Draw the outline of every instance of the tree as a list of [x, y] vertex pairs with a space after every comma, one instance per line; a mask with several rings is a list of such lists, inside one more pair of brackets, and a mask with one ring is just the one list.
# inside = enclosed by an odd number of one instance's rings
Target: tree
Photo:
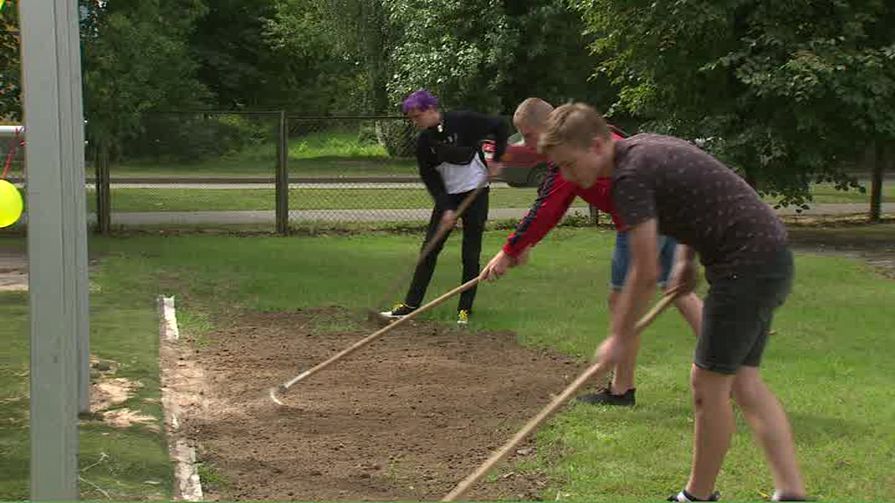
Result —
[[808, 186], [814, 180], [834, 181], [840, 189], [858, 185], [844, 170], [862, 158], [864, 145], [869, 141], [892, 143], [895, 132], [895, 41], [892, 29], [895, 13], [884, 0], [841, 0], [778, 2], [771, 0], [683, 0], [660, 2], [641, 0], [592, 0], [573, 3], [582, 15], [592, 40], [591, 48], [600, 61], [595, 70], [619, 86], [619, 98], [608, 110], [609, 114], [628, 112], [645, 121], [648, 128], [705, 140], [706, 147], [727, 161], [762, 191], [781, 195], [781, 203], [803, 204], [810, 199]]
[[[282, 85], [279, 106], [309, 114], [321, 114], [342, 112], [356, 114], [363, 110], [368, 112], [375, 108], [363, 104], [371, 102], [371, 92], [368, 87], [367, 68], [360, 64], [360, 56], [349, 51], [341, 31], [335, 31], [334, 25], [338, 25], [338, 20], [326, 8], [326, 4], [312, 0], [274, 0], [274, 15], [265, 21], [263, 38], [282, 67], [276, 77]], [[355, 21], [342, 21], [349, 24]]]
[[198, 64], [197, 77], [213, 94], [218, 107], [227, 109], [240, 108], [263, 108], [271, 92], [278, 94], [279, 82], [276, 75], [283, 65], [273, 57], [269, 46], [263, 36], [267, 20], [275, 14], [274, 2], [268, 1], [215, 0], [212, 7], [197, 20], [189, 41], [191, 50]]
[[[391, 113], [409, 92], [424, 87], [436, 92], [447, 106], [473, 108], [494, 112], [509, 112], [525, 97], [536, 95], [559, 102], [571, 99], [607, 100], [612, 91], [606, 80], [588, 81], [595, 60], [587, 51], [581, 18], [561, 0], [393, 0], [278, 0], [277, 13], [268, 28], [269, 40], [293, 54], [328, 54], [331, 60], [346, 61], [351, 68], [339, 67], [343, 75], [353, 75], [364, 96], [361, 111], [377, 113]], [[324, 70], [335, 69], [318, 63], [315, 67]]]
[[124, 140], [136, 137], [141, 132], [144, 115], [151, 112], [198, 108], [208, 100], [209, 92], [196, 78], [197, 65], [190, 52], [188, 41], [197, 21], [205, 13], [205, 5], [199, 0], [144, 0], [138, 3], [112, 0], [81, 0], [83, 65], [85, 106], [88, 136], [94, 147], [114, 154]]
[[386, 82], [389, 72], [392, 28], [385, 14], [387, 2], [383, 0], [279, 0], [276, 15], [269, 27], [270, 38], [279, 46], [292, 48], [307, 57], [318, 56], [316, 62], [322, 70], [337, 71], [348, 82], [361, 89], [360, 101], [354, 103], [354, 112], [381, 114], [390, 111], [386, 90]]
[[20, 61], [19, 50], [20, 42], [18, 26], [17, 5], [16, 0], [7, 0], [0, 13], [0, 52], [0, 121], [5, 120], [21, 121], [21, 109], [20, 94], [21, 90], [20, 77]]
[[529, 96], [538, 96], [558, 103], [572, 99], [604, 102], [613, 92], [605, 81], [588, 82], [595, 59], [587, 52], [582, 20], [560, 0], [518, 0], [514, 1], [486, 0], [397, 0], [388, 4], [391, 23], [402, 28], [393, 55], [394, 75], [390, 83], [390, 92], [394, 100], [419, 87], [433, 88], [450, 105], [510, 113], [520, 101]]

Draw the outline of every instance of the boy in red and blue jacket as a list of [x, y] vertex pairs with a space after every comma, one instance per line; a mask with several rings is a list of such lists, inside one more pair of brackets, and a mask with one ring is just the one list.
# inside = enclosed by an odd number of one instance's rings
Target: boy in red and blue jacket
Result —
[[[492, 280], [504, 274], [508, 268], [524, 263], [528, 250], [535, 245], [560, 222], [575, 198], [579, 197], [598, 209], [610, 215], [617, 231], [615, 248], [612, 259], [610, 293], [608, 299], [610, 310], [614, 309], [619, 294], [625, 282], [629, 261], [628, 242], [624, 224], [615, 211], [612, 199], [612, 187], [611, 178], [601, 178], [590, 188], [582, 188], [566, 180], [555, 165], [551, 164], [547, 174], [538, 190], [538, 197], [528, 212], [508, 238], [501, 251], [491, 259], [482, 272], [482, 278]], [[618, 363], [614, 370], [612, 381], [596, 392], [581, 396], [578, 400], [586, 403], [629, 406], [635, 404], [635, 380], [636, 350], [628, 358]], [[526, 148], [535, 149], [548, 116], [554, 110], [550, 104], [538, 98], [528, 98], [518, 106], [513, 118], [514, 124], [523, 137]], [[677, 297], [674, 303], [697, 335], [700, 328], [702, 302], [693, 292]], [[659, 236], [659, 260], [662, 266], [658, 284], [664, 288], [674, 262], [674, 254], [677, 243], [671, 238]], [[613, 136], [617, 139], [623, 138], [614, 131]]]

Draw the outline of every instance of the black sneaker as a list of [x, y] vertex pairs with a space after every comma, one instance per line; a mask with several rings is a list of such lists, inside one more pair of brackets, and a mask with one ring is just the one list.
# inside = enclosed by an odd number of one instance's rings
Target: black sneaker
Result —
[[711, 494], [708, 499], [701, 499], [697, 498], [690, 494], [685, 490], [681, 490], [681, 491], [668, 497], [666, 501], [675, 502], [687, 502], [710, 501], [719, 501], [720, 497], [720, 493], [716, 491]]
[[624, 393], [619, 395], [611, 393], [610, 386], [608, 386], [596, 393], [585, 394], [576, 398], [576, 401], [593, 405], [631, 406], [635, 406], [635, 394], [636, 388], [631, 388]]
[[380, 315], [386, 318], [399, 319], [410, 314], [418, 308], [409, 306], [403, 303], [400, 303], [395, 305], [391, 311], [380, 312]]

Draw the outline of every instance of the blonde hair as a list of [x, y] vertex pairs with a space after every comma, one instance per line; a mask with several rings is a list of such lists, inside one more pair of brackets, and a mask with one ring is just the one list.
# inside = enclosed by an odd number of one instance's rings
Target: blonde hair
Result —
[[524, 124], [531, 127], [540, 129], [544, 127], [548, 117], [554, 108], [551, 104], [537, 97], [529, 97], [519, 104], [515, 111], [513, 118], [513, 122], [517, 127]]
[[559, 106], [548, 117], [545, 129], [540, 138], [538, 148], [540, 152], [546, 153], [555, 147], [568, 144], [574, 147], [588, 148], [595, 138], [611, 139], [611, 135], [608, 125], [600, 114], [592, 107], [583, 103], [573, 103]]

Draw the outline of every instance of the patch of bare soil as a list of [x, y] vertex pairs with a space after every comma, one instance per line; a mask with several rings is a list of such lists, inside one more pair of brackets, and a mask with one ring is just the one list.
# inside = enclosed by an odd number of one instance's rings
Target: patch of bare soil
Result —
[[136, 424], [145, 425], [150, 431], [159, 431], [160, 429], [155, 418], [151, 416], [143, 414], [138, 411], [134, 411], [128, 408], [122, 408], [102, 412], [102, 418], [103, 422], [113, 427], [120, 428], [127, 428]]
[[[210, 334], [211, 344], [197, 347], [192, 357], [204, 375], [203, 398], [181, 416], [185, 434], [198, 445], [201, 460], [216, 472], [215, 480], [203, 482], [207, 499], [378, 500], [437, 500], [464, 478], [576, 377], [583, 367], [565, 356], [520, 347], [513, 333], [484, 333], [461, 330], [425, 322], [399, 327], [376, 342], [291, 388], [284, 398], [287, 407], [275, 406], [267, 396], [268, 389], [289, 379], [352, 344], [370, 331], [321, 333], [316, 329], [327, 316], [345, 320], [345, 311], [330, 309], [288, 313], [248, 313], [235, 316], [228, 328]], [[467, 496], [476, 499], [535, 499], [547, 483], [543, 477], [517, 474], [510, 467], [482, 483]], [[516, 458], [533, 455], [530, 443], [517, 450]]]
[[91, 354], [90, 360], [91, 374], [90, 411], [94, 418], [110, 426], [118, 428], [126, 428], [136, 425], [143, 425], [153, 431], [158, 431], [160, 427], [154, 417], [126, 407], [118, 407], [133, 397], [136, 391], [144, 385], [140, 382], [121, 377], [115, 377], [120, 365], [114, 361], [100, 359]]
[[92, 412], [101, 412], [126, 401], [133, 396], [135, 390], [143, 385], [125, 378], [108, 378], [102, 377], [91, 385], [90, 399], [91, 403], [90, 407]]

